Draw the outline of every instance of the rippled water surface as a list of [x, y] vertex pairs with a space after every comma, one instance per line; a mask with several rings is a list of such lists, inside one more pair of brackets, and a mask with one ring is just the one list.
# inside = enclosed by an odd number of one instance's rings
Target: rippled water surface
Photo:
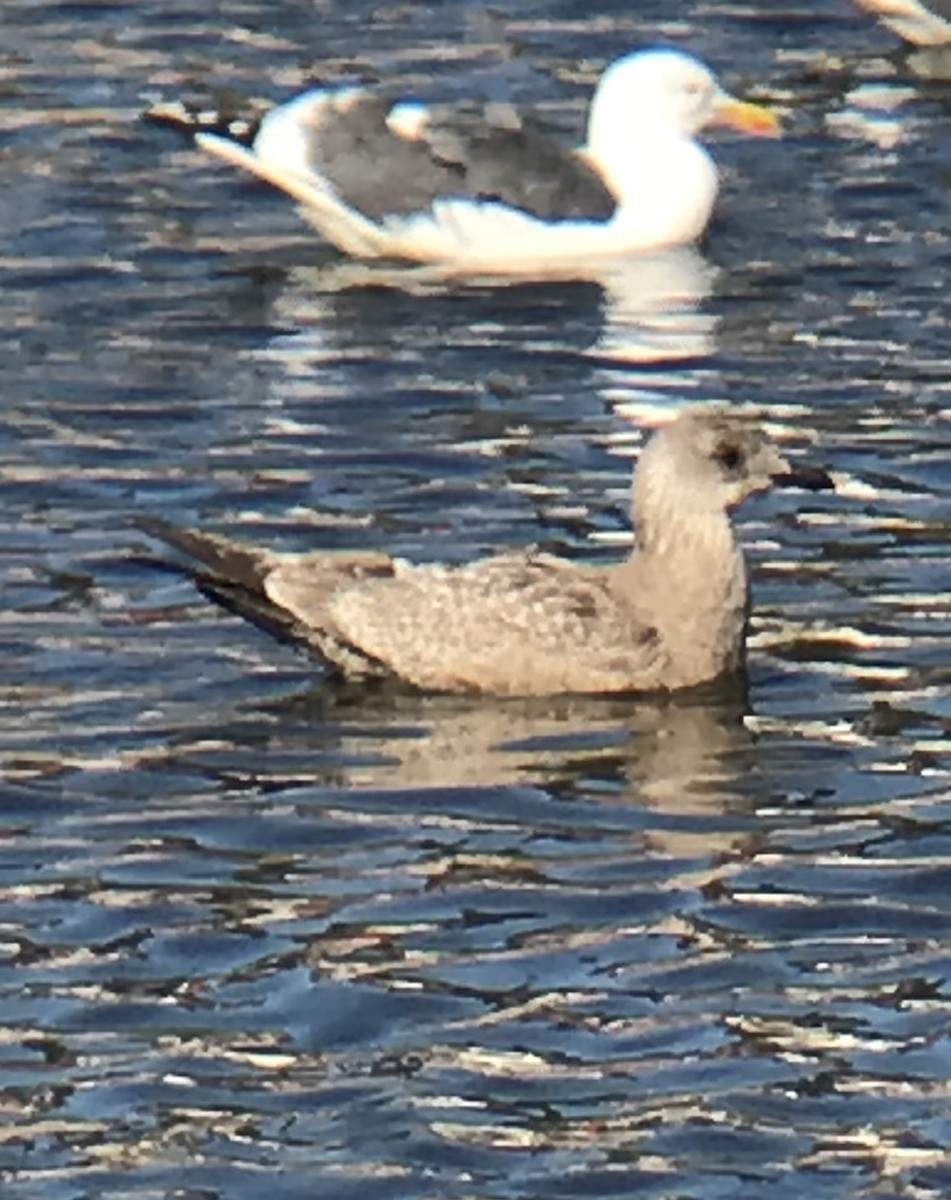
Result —
[[[44, 4], [4, 0], [0, 221], [0, 568], [4, 597], [0, 635], [0, 989], [0, 1181], [14, 1200], [638, 1196], [685, 1199], [948, 1195], [951, 1190], [951, 752], [949, 554], [950, 85], [920, 79], [887, 35], [843, 0], [794, 3], [414, 3]], [[211, 607], [183, 580], [147, 569], [131, 516], [152, 512], [288, 547], [382, 545], [410, 558], [460, 558], [527, 542], [602, 560], [623, 551], [630, 465], [646, 426], [674, 406], [715, 399], [761, 413], [788, 449], [835, 472], [836, 494], [783, 493], [749, 503], [738, 522], [752, 565], [755, 605], [748, 695], [718, 690], [679, 701], [481, 702], [329, 687], [312, 661]], [[310, 79], [385, 78], [426, 99], [473, 93], [534, 103], [568, 132], [581, 128], [584, 94], [606, 59], [658, 37], [696, 50], [735, 88], [781, 109], [788, 135], [776, 144], [714, 139], [724, 178], [719, 215], [701, 251], [646, 261], [600, 280], [466, 286], [350, 265], [314, 239], [288, 202], [137, 119], [148, 103], [177, 96], [280, 99]]]

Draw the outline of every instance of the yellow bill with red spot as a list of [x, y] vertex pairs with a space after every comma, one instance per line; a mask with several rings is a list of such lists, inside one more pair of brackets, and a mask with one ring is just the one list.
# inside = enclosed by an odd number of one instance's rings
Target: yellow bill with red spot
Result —
[[779, 119], [771, 109], [756, 103], [740, 100], [726, 93], [722, 93], [717, 99], [708, 124], [725, 125], [754, 136], [779, 137], [783, 133]]

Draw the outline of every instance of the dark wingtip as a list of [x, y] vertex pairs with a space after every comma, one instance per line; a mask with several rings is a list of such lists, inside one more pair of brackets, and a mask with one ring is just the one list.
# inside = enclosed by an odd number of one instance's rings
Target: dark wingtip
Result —
[[136, 529], [160, 540], [165, 540], [165, 535], [177, 529], [174, 525], [163, 518], [149, 514], [134, 514], [129, 517], [129, 524]]
[[787, 471], [772, 476], [775, 486], [796, 488], [813, 491], [828, 490], [835, 491], [835, 484], [831, 475], [822, 468], [796, 465]]
[[255, 111], [246, 114], [238, 111], [238, 105], [224, 100], [220, 106], [202, 109], [196, 104], [190, 104], [181, 100], [158, 102], [152, 104], [140, 114], [140, 119], [149, 124], [171, 128], [191, 141], [198, 133], [212, 133], [227, 137], [246, 146], [252, 143], [260, 124], [260, 113]]

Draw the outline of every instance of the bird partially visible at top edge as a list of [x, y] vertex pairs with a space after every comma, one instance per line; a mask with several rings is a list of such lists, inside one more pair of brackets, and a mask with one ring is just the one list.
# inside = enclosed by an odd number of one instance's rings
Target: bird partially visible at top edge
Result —
[[755, 424], [720, 411], [690, 410], [654, 434], [639, 457], [633, 483], [634, 552], [624, 561], [610, 565], [589, 565], [533, 550], [487, 557], [464, 565], [412, 564], [383, 552], [328, 551], [279, 553], [148, 517], [136, 522], [142, 530], [184, 553], [192, 562], [150, 558], [149, 564], [186, 573], [207, 597], [284, 639], [299, 643], [320, 654], [338, 675], [353, 679], [398, 679], [424, 690], [519, 695], [668, 691], [692, 687], [739, 670], [744, 660], [748, 589], [745, 561], [731, 524], [730, 512], [749, 496], [778, 483], [812, 487], [833, 486], [825, 472], [792, 467]]
[[900, 38], [911, 45], [923, 47], [951, 46], [951, 0], [893, 0], [853, 0], [857, 5], [876, 16], [882, 23]]
[[729, 125], [753, 135], [778, 136], [777, 116], [763, 106], [739, 100], [724, 90], [706, 65], [678, 49], [652, 49], [629, 53], [609, 66], [600, 77], [590, 105], [585, 145], [571, 148], [504, 104], [447, 114], [414, 102], [392, 103], [376, 91], [358, 87], [314, 89], [268, 111], [256, 130], [221, 129], [216, 118], [190, 114], [179, 104], [154, 106], [145, 116], [186, 129], [203, 149], [277, 186], [298, 201], [303, 216], [333, 245], [355, 257], [407, 260], [489, 273], [520, 272], [687, 244], [700, 237], [710, 218], [718, 188], [717, 166], [694, 135], [711, 124]]

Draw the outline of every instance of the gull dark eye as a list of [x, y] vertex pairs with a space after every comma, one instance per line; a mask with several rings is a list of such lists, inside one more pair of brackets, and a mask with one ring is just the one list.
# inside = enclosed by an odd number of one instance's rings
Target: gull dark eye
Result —
[[739, 447], [732, 443], [722, 443], [715, 448], [712, 459], [729, 474], [737, 474], [744, 465], [743, 454]]

